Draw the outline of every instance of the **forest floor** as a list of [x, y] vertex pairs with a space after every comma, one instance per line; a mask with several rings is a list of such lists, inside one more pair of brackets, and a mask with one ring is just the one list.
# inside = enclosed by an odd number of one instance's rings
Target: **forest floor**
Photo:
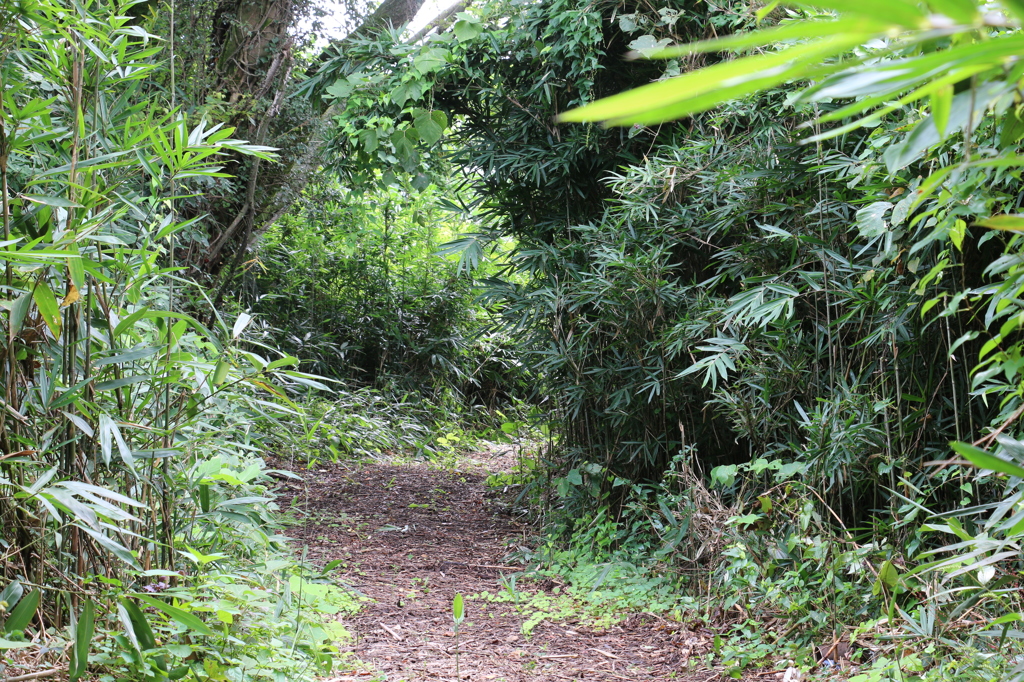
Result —
[[[522, 629], [532, 613], [520, 604], [488, 601], [470, 595], [507, 592], [508, 577], [523, 569], [505, 564], [511, 545], [522, 542], [531, 528], [516, 523], [484, 483], [489, 472], [509, 472], [516, 462], [513, 450], [494, 448], [446, 469], [427, 463], [325, 463], [313, 470], [295, 469], [304, 480], [285, 483], [279, 491], [281, 503], [291, 503], [302, 519], [288, 534], [308, 550], [308, 560], [320, 565], [336, 559], [344, 562], [335, 573], [341, 581], [367, 597], [359, 614], [340, 616], [353, 638], [342, 644], [353, 662], [331, 677], [331, 682], [382, 680], [397, 682], [456, 680], [456, 650], [462, 680], [503, 682], [573, 680], [676, 680], [700, 682], [722, 679], [722, 671], [702, 664], [712, 647], [713, 633], [646, 613], [636, 613], [603, 628], [566, 613], [537, 623], [526, 636]], [[560, 592], [556, 581], [529, 582], [519, 578], [513, 589], [528, 599], [539, 591]], [[457, 643], [453, 632], [452, 605], [454, 594], [464, 594], [466, 615]], [[748, 676], [749, 680], [775, 680], [775, 671]]]

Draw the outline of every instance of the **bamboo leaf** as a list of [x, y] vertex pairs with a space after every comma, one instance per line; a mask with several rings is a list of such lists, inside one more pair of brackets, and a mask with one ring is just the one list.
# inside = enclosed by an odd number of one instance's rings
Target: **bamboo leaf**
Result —
[[65, 208], [76, 207], [81, 207], [81, 205], [73, 201], [61, 197], [27, 194], [23, 194], [22, 197], [30, 202], [42, 205], [52, 206]]
[[946, 84], [934, 92], [931, 97], [931, 115], [940, 139], [944, 139], [948, 127], [954, 92], [952, 84]]
[[979, 15], [979, 9], [972, 0], [929, 0], [928, 3], [934, 11], [950, 18], [962, 24], [973, 24], [977, 19]]
[[[751, 48], [799, 40], [821, 39], [841, 33], [860, 34], [864, 43], [870, 40], [873, 36], [890, 31], [895, 25], [888, 22], [871, 19], [845, 17], [837, 20], [803, 21], [752, 32], [738, 33], [721, 38], [694, 42], [684, 45], [666, 47], [649, 56], [653, 59], [669, 59], [701, 53], [725, 51], [739, 51]], [[629, 57], [640, 57], [635, 53], [629, 53]]]
[[91, 599], [85, 597], [83, 601], [82, 612], [75, 627], [74, 638], [69, 669], [69, 679], [74, 682], [85, 674], [88, 662], [88, 656], [91, 646], [91, 642], [94, 631], [95, 619], [95, 609]]
[[879, 571], [879, 579], [890, 589], [895, 588], [899, 580], [899, 573], [891, 561], [886, 560], [883, 563]]
[[22, 631], [28, 626], [35, 615], [40, 603], [41, 597], [41, 590], [34, 590], [22, 598], [13, 609], [11, 609], [3, 625], [2, 634], [8, 634], [18, 631]]
[[244, 330], [253, 320], [252, 316], [244, 312], [240, 312], [233, 325], [231, 336], [236, 340]]
[[120, 602], [128, 616], [134, 637], [142, 650], [147, 650], [156, 648], [156, 641], [154, 633], [143, 612], [134, 602], [127, 598], [123, 598]]
[[24, 320], [30, 307], [31, 295], [26, 293], [14, 300], [10, 309], [10, 328], [13, 334], [17, 335], [22, 329]]
[[1024, 215], [1014, 214], [1005, 214], [993, 216], [976, 221], [974, 224], [979, 226], [1002, 231], [1024, 231]]
[[723, 102], [792, 80], [807, 76], [812, 70], [819, 69], [823, 60], [842, 53], [861, 43], [863, 36], [835, 35], [810, 43], [793, 46], [778, 52], [746, 57], [718, 64], [671, 79], [640, 87], [561, 114], [556, 119], [560, 122], [606, 121], [611, 125], [654, 124], [707, 110]]
[[52, 290], [46, 282], [39, 282], [33, 290], [33, 298], [37, 306], [44, 321], [55, 338], [59, 338], [61, 331], [61, 318], [60, 307], [56, 298]]
[[949, 443], [953, 450], [965, 458], [975, 466], [982, 469], [986, 469], [1024, 479], [1024, 468], [1014, 463], [1006, 461], [971, 444], [962, 442]]
[[5, 602], [7, 611], [13, 608], [23, 596], [24, 589], [19, 580], [14, 580], [2, 591], [0, 591], [0, 602]]
[[170, 605], [157, 598], [151, 596], [140, 594], [134, 594], [133, 596], [143, 602], [163, 612], [172, 619], [189, 629], [204, 635], [214, 635], [213, 631], [207, 625], [194, 615], [179, 608]]
[[799, 2], [795, 4], [811, 9], [815, 8], [833, 10], [840, 13], [861, 17], [870, 20], [875, 20], [879, 17], [883, 17], [887, 20], [909, 29], [925, 28], [928, 24], [927, 16], [918, 4], [907, 0], [813, 0], [813, 2]]

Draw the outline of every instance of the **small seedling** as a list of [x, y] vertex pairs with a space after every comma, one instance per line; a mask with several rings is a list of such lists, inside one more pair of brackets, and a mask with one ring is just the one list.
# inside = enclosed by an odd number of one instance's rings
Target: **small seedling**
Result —
[[456, 664], [456, 679], [461, 680], [460, 669], [460, 661], [459, 632], [459, 628], [464, 619], [464, 609], [463, 598], [461, 594], [457, 593], [454, 598], [453, 603], [453, 614], [454, 630], [456, 646], [455, 656]]

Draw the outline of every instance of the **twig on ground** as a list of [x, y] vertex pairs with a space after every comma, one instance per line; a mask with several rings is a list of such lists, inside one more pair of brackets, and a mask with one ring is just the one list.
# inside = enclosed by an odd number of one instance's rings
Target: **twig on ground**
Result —
[[57, 669], [50, 669], [27, 674], [6, 678], [6, 682], [21, 682], [53, 676], [60, 671]]
[[403, 641], [405, 637], [403, 637], [394, 630], [383, 623], [379, 623], [380, 627], [384, 630], [390, 634], [398, 641]]

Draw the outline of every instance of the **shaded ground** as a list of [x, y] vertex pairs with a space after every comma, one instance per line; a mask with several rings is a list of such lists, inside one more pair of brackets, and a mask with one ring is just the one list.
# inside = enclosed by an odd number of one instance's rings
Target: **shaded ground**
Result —
[[[522, 537], [525, 531], [486, 497], [485, 472], [507, 470], [513, 462], [509, 451], [476, 454], [478, 465], [451, 472], [421, 464], [327, 464], [314, 471], [302, 470], [303, 483], [285, 483], [278, 492], [306, 513], [305, 522], [289, 533], [308, 548], [310, 559], [319, 565], [338, 558], [345, 562], [339, 569], [342, 580], [372, 599], [359, 614], [344, 621], [356, 637], [349, 650], [386, 680], [456, 680], [456, 643], [452, 628], [451, 605], [454, 594], [469, 595], [502, 589], [501, 578], [520, 570], [503, 562], [510, 542]], [[521, 633], [525, 617], [512, 604], [466, 599], [466, 620], [459, 633], [459, 667], [462, 679], [504, 682], [563, 680], [680, 680], [700, 682], [722, 679], [721, 671], [694, 664], [712, 647], [709, 631], [692, 631], [654, 615], [637, 613], [611, 628], [597, 629], [573, 620], [539, 623], [527, 638]], [[334, 675], [333, 682], [371, 679], [373, 672], [351, 669]], [[520, 583], [519, 590], [555, 589], [555, 584]], [[748, 679], [775, 679], [773, 672]]]

